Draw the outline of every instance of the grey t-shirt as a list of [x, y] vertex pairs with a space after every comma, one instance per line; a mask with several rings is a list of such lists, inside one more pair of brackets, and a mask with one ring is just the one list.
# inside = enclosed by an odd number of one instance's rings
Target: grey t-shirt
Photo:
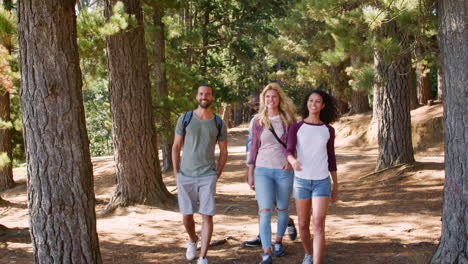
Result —
[[[213, 176], [217, 175], [215, 159], [215, 155], [214, 155], [218, 132], [214, 118], [207, 120], [199, 120], [193, 112], [192, 118], [186, 129], [184, 141], [183, 150], [180, 166], [180, 171], [184, 176], [193, 177], [198, 177]], [[184, 136], [183, 129], [183, 120], [184, 114], [178, 119], [175, 131], [178, 135]], [[220, 135], [218, 139], [219, 143], [227, 139], [227, 127], [223, 120]]]

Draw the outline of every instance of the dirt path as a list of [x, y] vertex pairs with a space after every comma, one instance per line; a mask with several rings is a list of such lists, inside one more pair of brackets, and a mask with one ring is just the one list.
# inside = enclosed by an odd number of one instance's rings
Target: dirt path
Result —
[[[378, 176], [365, 176], [373, 171], [377, 152], [375, 147], [361, 148], [337, 147], [337, 155], [340, 184], [339, 200], [331, 205], [327, 219], [327, 249], [324, 263], [426, 263], [437, 245], [440, 232], [440, 220], [442, 204], [443, 173], [443, 153], [429, 154], [420, 152], [416, 157], [418, 164], [412, 167], [403, 167]], [[97, 219], [101, 250], [104, 263], [159, 263], [163, 264], [188, 263], [184, 257], [186, 237], [178, 211], [167, 211], [145, 206], [119, 208], [112, 216]], [[258, 263], [260, 258], [260, 248], [241, 248], [241, 242], [252, 238], [258, 233], [256, 203], [253, 192], [249, 190], [245, 181], [245, 151], [244, 146], [247, 133], [246, 129], [237, 128], [230, 131], [229, 159], [224, 173], [218, 184], [217, 195], [217, 213], [213, 241], [222, 241], [208, 252], [210, 263]], [[6, 234], [0, 232], [0, 263], [33, 263], [31, 243], [28, 232], [28, 217], [25, 172], [24, 168], [15, 170], [15, 180], [21, 184], [17, 188], [0, 194], [11, 203], [0, 207], [0, 223], [15, 230]], [[96, 196], [98, 203], [96, 210], [101, 212], [114, 190], [114, 165], [111, 157], [93, 158]], [[301, 263], [303, 252], [299, 237], [295, 242], [285, 238], [287, 255], [274, 259], [274, 263]], [[175, 191], [175, 178], [169, 173], [164, 179], [170, 191]], [[293, 201], [291, 201], [291, 215], [296, 219]], [[202, 220], [196, 216], [198, 223]]]

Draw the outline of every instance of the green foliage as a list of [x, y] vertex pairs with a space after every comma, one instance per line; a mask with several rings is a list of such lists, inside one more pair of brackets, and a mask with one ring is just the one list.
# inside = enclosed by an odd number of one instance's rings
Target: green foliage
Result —
[[97, 7], [89, 10], [87, 9], [82, 9], [77, 18], [77, 32], [78, 36], [77, 40], [79, 49], [81, 67], [84, 74], [89, 76], [85, 76], [85, 80], [93, 79], [97, 80], [101, 78], [107, 78], [106, 65], [107, 62], [105, 49], [106, 49], [105, 37], [115, 34], [127, 29], [131, 25], [136, 25], [136, 21], [134, 16], [126, 14], [122, 2], [117, 2], [113, 8], [113, 14], [107, 21], [103, 13], [104, 12], [103, 7]]
[[374, 30], [378, 29], [384, 24], [386, 19], [387, 19], [388, 15], [387, 11], [370, 5], [367, 5], [362, 7], [364, 21], [368, 24], [369, 30], [373, 31]]
[[6, 166], [8, 166], [12, 163], [11, 162], [6, 152], [0, 152], [0, 169], [1, 169]]
[[0, 37], [2, 37], [5, 35], [12, 35], [16, 34], [15, 17], [12, 13], [4, 9], [3, 6], [0, 6]]
[[86, 124], [90, 145], [90, 151], [92, 156], [112, 155], [113, 150], [111, 130], [112, 130], [107, 86], [104, 84], [108, 83], [106, 49], [105, 36], [102, 29], [106, 24], [102, 7], [97, 7], [88, 11], [88, 9], [82, 9], [78, 16], [77, 21], [78, 45], [80, 57], [80, 63], [83, 75], [83, 96], [86, 120]]
[[112, 136], [112, 126], [107, 84], [108, 83], [107, 68], [106, 46], [105, 37], [114, 34], [118, 34], [137, 24], [134, 16], [126, 13], [122, 2], [117, 2], [113, 8], [112, 16], [107, 20], [104, 16], [104, 12], [103, 7], [85, 8], [80, 10], [77, 19], [78, 44], [80, 57], [80, 63], [83, 74], [83, 95], [86, 118], [86, 123], [90, 145], [90, 151], [93, 156], [111, 155], [113, 151]]
[[110, 111], [110, 106], [108, 96], [108, 90], [104, 80], [100, 80], [93, 83], [93, 85], [83, 90], [84, 107], [85, 109], [87, 130], [90, 143], [90, 151], [92, 156], [96, 156], [111, 155], [113, 151], [112, 136], [112, 125]]
[[123, 31], [128, 28], [137, 25], [136, 19], [134, 15], [130, 15], [125, 12], [125, 8], [122, 2], [118, 1], [112, 9], [112, 15], [107, 22], [102, 25], [99, 29], [99, 33], [103, 36], [108, 36], [119, 33], [119, 32]]
[[330, 66], [337, 66], [347, 58], [348, 58], [348, 54], [343, 51], [344, 50], [334, 49], [336, 50], [331, 50], [325, 51], [321, 53], [321, 59], [325, 65]]
[[[288, 16], [277, 21], [280, 36], [268, 46], [268, 52], [277, 58], [287, 60], [291, 64], [289, 70], [281, 69], [281, 74], [276, 75], [285, 78], [295, 77], [298, 84], [309, 84], [331, 90], [333, 94], [341, 96], [341, 101], [349, 98], [351, 88], [358, 90], [371, 92], [373, 86], [375, 70], [373, 62], [374, 50], [384, 55], [384, 60], [389, 62], [407, 52], [414, 52], [415, 47], [422, 46], [422, 57], [416, 60], [416, 64], [429, 68], [434, 57], [434, 50], [437, 25], [434, 13], [434, 1], [398, 0], [359, 1], [337, 0], [302, 0], [290, 9]], [[392, 39], [381, 32], [384, 26], [395, 21], [400, 32], [401, 39]], [[409, 45], [402, 46], [401, 40], [407, 41]], [[347, 76], [342, 76], [345, 71]]]
[[[151, 56], [154, 45], [154, 33], [161, 29], [152, 24], [153, 20], [152, 14], [154, 5], [159, 4], [156, 8], [164, 8], [164, 17], [166, 42], [165, 49], [166, 61], [163, 66], [166, 71], [169, 96], [165, 98], [158, 98], [154, 100], [155, 114], [170, 113], [173, 123], [180, 114], [196, 107], [195, 96], [196, 88], [202, 83], [209, 83], [214, 87], [215, 97], [214, 110], [221, 114], [222, 108], [229, 104], [240, 101], [246, 101], [252, 90], [260, 90], [271, 80], [278, 80], [270, 74], [276, 71], [278, 60], [270, 56], [265, 48], [271, 40], [278, 37], [278, 32], [275, 28], [274, 21], [287, 15], [287, 10], [291, 1], [279, 0], [270, 1], [264, 0], [245, 1], [231, 0], [225, 1], [221, 0], [205, 1], [181, 0], [175, 4], [169, 5], [168, 1], [157, 2], [148, 0], [144, 7], [150, 66], [153, 62]], [[169, 134], [173, 131], [173, 127], [167, 128], [157, 126], [158, 133]], [[210, 20], [207, 24], [204, 19]]]
[[346, 68], [346, 72], [350, 78], [349, 85], [356, 90], [365, 91], [370, 92], [373, 86], [374, 82], [375, 75], [374, 66], [369, 63], [366, 64], [350, 66]]
[[12, 156], [14, 164], [22, 163], [25, 159], [24, 140], [23, 138], [20, 103], [18, 92], [20, 89], [20, 72], [17, 34], [16, 27], [16, 13], [4, 9], [3, 6], [0, 6], [0, 93], [7, 91], [9, 92], [10, 100], [10, 122], [1, 121], [0, 127], [4, 127], [1, 129], [10, 129], [12, 138]]
[[0, 118], [0, 129], [9, 129], [13, 128], [13, 126], [12, 122], [8, 121], [5, 121]]
[[[421, 57], [414, 60], [415, 64], [430, 68], [435, 49], [436, 23], [431, 0], [422, 1], [410, 0], [301, 0], [255, 0], [249, 1], [227, 0], [198, 1], [194, 0], [165, 1], [145, 0], [143, 5], [147, 46], [150, 68], [153, 69], [154, 33], [161, 29], [152, 24], [154, 8], [164, 8], [165, 52], [166, 61], [162, 66], [166, 71], [169, 96], [153, 99], [155, 114], [169, 113], [173, 122], [182, 113], [196, 107], [195, 90], [200, 83], [208, 83], [214, 86], [216, 99], [215, 108], [220, 112], [222, 106], [235, 102], [244, 101], [253, 90], [261, 90], [269, 81], [278, 80], [296, 103], [300, 103], [305, 92], [313, 87], [324, 89], [344, 100], [349, 100], [352, 89], [370, 92], [374, 83], [373, 54], [377, 50], [384, 54], [384, 59], [389, 61], [405, 52], [400, 42], [379, 33], [385, 24], [395, 20], [406, 40], [410, 40], [410, 50], [420, 44], [423, 51]], [[102, 7], [82, 9], [78, 17], [78, 39], [84, 83], [84, 96], [88, 131], [93, 155], [106, 155], [112, 153], [110, 116], [107, 89], [107, 78], [105, 48], [105, 36], [129, 30], [135, 22], [135, 18], [126, 14], [122, 4], [118, 4], [113, 8], [114, 15], [107, 21], [103, 16]], [[156, 126], [157, 132], [169, 134], [170, 128]], [[205, 23], [205, 13], [209, 21]], [[153, 82], [155, 77], [151, 70]]]
[[385, 61], [390, 62], [392, 61], [394, 57], [398, 57], [402, 51], [400, 44], [398, 41], [390, 37], [385, 37], [387, 38], [378, 39], [375, 43], [375, 48], [381, 52]]

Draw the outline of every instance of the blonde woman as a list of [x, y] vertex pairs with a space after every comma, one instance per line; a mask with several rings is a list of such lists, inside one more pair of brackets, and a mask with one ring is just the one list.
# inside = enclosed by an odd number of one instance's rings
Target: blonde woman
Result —
[[[289, 126], [296, 122], [294, 115], [294, 106], [291, 100], [286, 95], [278, 83], [270, 83], [265, 87], [260, 95], [260, 107], [259, 112], [256, 116], [252, 128], [252, 143], [250, 152], [248, 176], [248, 183], [251, 189], [256, 191], [256, 199], [258, 203], [260, 219], [260, 234], [263, 251], [263, 256], [260, 264], [268, 264], [272, 263], [272, 255], [281, 256], [285, 253], [282, 241], [288, 222], [288, 207], [290, 194], [292, 190], [293, 178], [293, 171], [285, 156], [285, 150], [287, 139], [287, 133]], [[271, 219], [275, 203], [278, 214], [277, 235], [274, 246], [273, 253], [271, 249]]]

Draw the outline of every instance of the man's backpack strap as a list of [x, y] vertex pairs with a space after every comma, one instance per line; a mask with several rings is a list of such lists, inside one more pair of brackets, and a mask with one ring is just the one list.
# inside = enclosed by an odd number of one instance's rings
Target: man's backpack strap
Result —
[[[183, 117], [183, 134], [185, 137], [186, 131], [186, 129], [191, 120], [193, 115], [193, 111], [189, 111], [185, 113]], [[221, 133], [222, 128], [223, 124], [222, 120], [219, 116], [215, 114], [214, 117], [215, 124], [218, 131], [217, 137], [217, 141], [218, 140]]]
[[217, 141], [219, 138], [221, 133], [222, 127], [223, 125], [222, 120], [219, 116], [215, 114], [214, 117], [215, 122], [218, 132], [217, 137]]
[[185, 136], [186, 132], [186, 128], [190, 122], [192, 118], [193, 114], [193, 111], [189, 111], [185, 113], [183, 117], [183, 136]]

